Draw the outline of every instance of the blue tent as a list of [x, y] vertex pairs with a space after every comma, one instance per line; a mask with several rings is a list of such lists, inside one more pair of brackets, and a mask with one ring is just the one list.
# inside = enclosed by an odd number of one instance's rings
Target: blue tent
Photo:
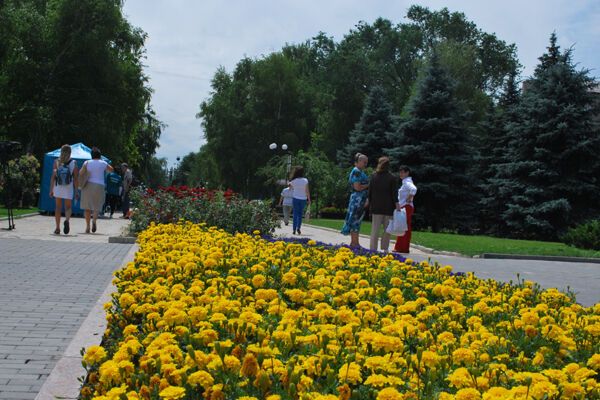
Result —
[[[60, 155], [60, 148], [46, 153], [44, 157], [42, 176], [40, 187], [39, 206], [40, 211], [53, 212], [55, 211], [55, 200], [49, 196], [51, 177], [53, 170], [53, 163]], [[76, 161], [80, 169], [84, 161], [91, 159], [91, 149], [82, 143], [71, 145], [71, 158]], [[83, 212], [79, 207], [79, 202], [74, 201], [72, 207], [73, 214], [80, 214]], [[110, 164], [110, 160], [103, 156], [101, 158]]]

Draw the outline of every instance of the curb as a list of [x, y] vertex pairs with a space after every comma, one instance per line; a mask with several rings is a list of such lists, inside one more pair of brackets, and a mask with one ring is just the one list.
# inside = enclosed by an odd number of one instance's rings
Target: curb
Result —
[[478, 257], [484, 259], [513, 259], [524, 260], [564, 262], [587, 263], [591, 263], [600, 264], [600, 258], [568, 257], [570, 256], [536, 256], [512, 254], [486, 253], [483, 253]]
[[[39, 211], [34, 213], [31, 213], [18, 215], [14, 216], [14, 220], [19, 219], [40, 215]], [[4, 221], [8, 220], [8, 217], [0, 217], [0, 221]]]
[[[84, 376], [86, 372], [82, 365], [82, 357], [80, 352], [82, 348], [100, 344], [107, 325], [103, 305], [111, 299], [110, 296], [115, 289], [111, 281], [106, 288], [82, 324], [61, 358], [56, 364], [35, 398], [37, 400], [78, 399], [81, 387], [81, 382], [77, 379]], [[127, 254], [122, 262], [122, 266], [133, 260], [138, 247], [134, 245]]]
[[108, 238], [108, 243], [117, 244], [135, 244], [136, 242], [137, 237], [125, 236], [112, 236]]
[[[411, 243], [410, 246], [425, 253], [431, 254], [451, 256], [460, 257], [470, 258], [470, 257], [463, 255], [459, 253], [446, 251], [441, 251], [430, 248], [417, 244]], [[303, 223], [303, 224], [311, 226], [312, 228], [321, 229], [326, 231], [339, 233], [339, 231], [335, 229], [324, 227], [319, 226], [310, 224], [310, 222]], [[370, 235], [360, 234], [359, 237], [366, 239], [370, 239]]]

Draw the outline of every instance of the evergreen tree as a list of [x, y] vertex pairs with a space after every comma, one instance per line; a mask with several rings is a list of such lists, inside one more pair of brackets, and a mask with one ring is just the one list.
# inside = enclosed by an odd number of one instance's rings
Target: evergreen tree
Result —
[[479, 151], [480, 155], [480, 187], [482, 194], [480, 202], [480, 225], [482, 230], [489, 233], [504, 235], [508, 232], [498, 212], [508, 201], [510, 193], [505, 193], [499, 190], [505, 186], [505, 178], [502, 178], [504, 165], [510, 161], [508, 154], [509, 143], [511, 142], [511, 136], [510, 125], [519, 121], [519, 115], [517, 107], [520, 101], [520, 94], [515, 72], [508, 76], [504, 90], [499, 99], [497, 105], [492, 104], [488, 116], [483, 127], [484, 136], [482, 138]]
[[343, 149], [338, 152], [338, 160], [341, 164], [346, 165], [353, 160], [355, 154], [359, 152], [369, 156], [371, 164], [376, 164], [378, 158], [383, 155], [383, 149], [388, 147], [388, 136], [394, 131], [394, 121], [392, 113], [392, 106], [386, 99], [386, 94], [382, 86], [376, 85], [371, 90], [365, 101], [362, 116], [349, 135], [349, 144]]
[[561, 52], [553, 32], [547, 52], [541, 57], [533, 78], [528, 83], [521, 102], [516, 108], [521, 120], [507, 125], [511, 138], [508, 154], [509, 160], [504, 164], [498, 166], [498, 176], [501, 180], [500, 191], [509, 195], [502, 217], [513, 235], [526, 238], [555, 239], [569, 226], [599, 215], [600, 201], [599, 161], [597, 156], [600, 152], [600, 133], [594, 119], [597, 110], [590, 90], [596, 83], [587, 70], [577, 71], [571, 59], [571, 50]]
[[440, 64], [437, 54], [434, 53], [425, 73], [408, 105], [408, 117], [390, 137], [393, 146], [386, 151], [395, 164], [407, 164], [412, 170], [418, 190], [415, 202], [415, 225], [423, 227], [431, 227], [433, 231], [438, 231], [442, 228], [463, 230], [468, 228], [472, 218], [474, 205], [472, 199], [473, 190], [469, 173], [469, 166], [473, 157], [473, 152], [467, 131], [462, 124], [469, 117], [453, 93], [455, 82]]

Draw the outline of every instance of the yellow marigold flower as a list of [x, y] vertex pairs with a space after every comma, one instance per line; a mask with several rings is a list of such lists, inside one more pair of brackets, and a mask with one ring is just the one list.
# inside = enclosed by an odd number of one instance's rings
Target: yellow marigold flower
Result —
[[253, 233], [253, 235], [260, 235], [261, 231], [260, 233], [260, 230], [254, 230]]
[[481, 395], [479, 391], [473, 388], [464, 388], [466, 389], [461, 389], [456, 393], [455, 398], [457, 400], [479, 400], [481, 399]]
[[107, 356], [106, 352], [102, 346], [94, 345], [89, 347], [83, 357], [83, 361], [88, 365], [93, 365], [102, 362]]
[[120, 379], [120, 374], [119, 369], [117, 363], [111, 360], [106, 361], [100, 366], [99, 371], [100, 376], [99, 381], [107, 386], [113, 383], [118, 383]]
[[386, 376], [379, 374], [372, 374], [365, 380], [364, 384], [376, 387], [383, 387], [387, 385], [388, 384], [388, 380]]
[[549, 399], [558, 394], [558, 392], [556, 385], [552, 384], [553, 383], [541, 381], [531, 385], [530, 392], [529, 392], [532, 397], [536, 399], [538, 398], [542, 399], [546, 393]]
[[236, 357], [231, 355], [226, 355], [224, 358], [224, 364], [226, 369], [232, 371], [238, 371], [240, 368], [241, 364], [240, 360]]
[[183, 398], [185, 396], [186, 392], [185, 388], [176, 386], [169, 386], [160, 391], [159, 396], [164, 399], [170, 400], [174, 400]]
[[405, 397], [394, 388], [390, 387], [383, 389], [379, 392], [377, 396], [377, 400], [403, 400], [404, 398]]
[[214, 383], [214, 378], [208, 372], [204, 371], [198, 371], [193, 373], [188, 376], [187, 381], [190, 385], [195, 386], [201, 386], [206, 389], [210, 388]]
[[588, 359], [587, 364], [586, 364], [589, 368], [597, 370], [600, 370], [600, 354], [598, 353], [596, 353]]
[[109, 390], [106, 394], [106, 399], [109, 400], [119, 400], [125, 395], [127, 390], [127, 386], [125, 385], [121, 385], [123, 386], [116, 387]]
[[577, 396], [583, 396], [585, 393], [585, 389], [578, 383], [564, 382], [559, 386], [561, 386], [563, 395], [562, 394], [563, 398], [568, 399], [574, 399], [579, 397]]
[[347, 382], [351, 384], [357, 384], [362, 382], [361, 374], [360, 370], [360, 366], [354, 362], [350, 362], [352, 363], [347, 363], [342, 366], [339, 371], [338, 375], [338, 379], [342, 382]]
[[128, 336], [137, 332], [138, 328], [136, 325], [127, 325], [123, 330], [123, 334], [124, 336]]
[[465, 388], [472, 387], [474, 383], [471, 375], [467, 369], [463, 367], [461, 367], [452, 372], [447, 378], [451, 385], [457, 388]]
[[493, 387], [486, 391], [483, 395], [483, 400], [503, 400], [507, 399], [510, 392], [508, 389], [501, 387]]
[[240, 373], [244, 376], [248, 377], [252, 377], [256, 376], [257, 372], [258, 372], [259, 368], [258, 362], [254, 354], [248, 352], [244, 358], [241, 368]]

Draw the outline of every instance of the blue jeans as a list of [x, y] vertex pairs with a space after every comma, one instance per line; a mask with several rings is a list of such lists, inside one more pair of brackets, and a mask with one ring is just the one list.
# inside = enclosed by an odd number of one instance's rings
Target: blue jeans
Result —
[[293, 230], [295, 231], [300, 230], [301, 225], [305, 206], [306, 206], [308, 200], [304, 200], [293, 198]]

